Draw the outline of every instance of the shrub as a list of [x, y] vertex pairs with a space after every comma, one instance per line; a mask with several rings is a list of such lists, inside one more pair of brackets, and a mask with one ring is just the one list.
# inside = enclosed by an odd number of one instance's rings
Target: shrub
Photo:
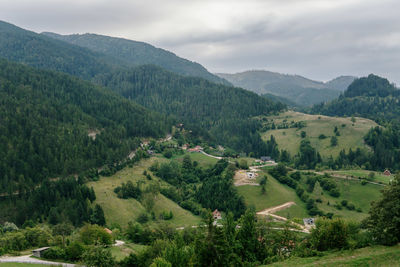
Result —
[[65, 253], [64, 249], [63, 249], [59, 247], [52, 247], [43, 252], [43, 258], [50, 259], [65, 259]]
[[115, 260], [113, 256], [111, 255], [111, 251], [107, 249], [100, 247], [92, 247], [86, 251], [82, 256], [83, 260], [87, 267], [110, 267], [115, 266]]
[[85, 246], [80, 242], [74, 241], [76, 242], [73, 242], [68, 246], [65, 248], [65, 258], [70, 261], [76, 261], [80, 260], [82, 256], [85, 251]]

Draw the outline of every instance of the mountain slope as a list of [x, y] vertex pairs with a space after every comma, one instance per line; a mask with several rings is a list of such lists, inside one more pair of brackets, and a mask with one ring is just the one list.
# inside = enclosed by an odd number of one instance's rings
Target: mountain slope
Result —
[[[95, 86], [91, 84], [66, 75], [48, 71], [42, 71], [3, 60], [0, 60], [0, 179], [1, 191], [14, 192], [13, 186], [23, 184], [27, 185], [36, 184], [45, 178], [74, 173], [94, 167], [99, 167], [107, 163], [118, 162], [126, 157], [139, 143], [138, 137], [162, 137], [170, 130], [171, 123], [165, 117], [152, 112], [107, 90]], [[89, 132], [96, 132], [95, 137], [89, 137]]]
[[100, 73], [108, 73], [114, 68], [114, 64], [121, 64], [116, 60], [105, 56], [99, 53], [93, 52], [88, 49], [73, 45], [31, 32], [5, 22], [0, 21], [0, 57], [4, 58], [11, 61], [18, 62], [39, 68], [63, 72], [88, 80]]
[[191, 125], [192, 130], [208, 130], [219, 143], [247, 153], [252, 151], [257, 154], [265, 153], [263, 144], [257, 131], [260, 126], [257, 122], [249, 119], [254, 116], [271, 114], [285, 108], [284, 104], [274, 102], [268, 99], [243, 89], [213, 83], [201, 78], [185, 77], [171, 73], [155, 66], [141, 66], [134, 69], [111, 73], [103, 76], [97, 82], [146, 107], [168, 115], [173, 115], [180, 119], [186, 124]]
[[84, 34], [62, 35], [46, 32], [41, 34], [55, 39], [60, 40], [76, 45], [87, 48], [93, 51], [108, 55], [122, 61], [129, 66], [133, 66], [153, 64], [175, 73], [187, 76], [201, 77], [214, 82], [226, 84], [230, 84], [228, 82], [210, 73], [200, 64], [181, 58], [170, 52], [163, 49], [157, 48], [149, 44], [125, 39], [93, 34]]
[[325, 83], [325, 84], [328, 88], [344, 92], [348, 87], [356, 78], [357, 77], [351, 76], [341, 76], [336, 78], [335, 78]]
[[227, 80], [236, 86], [242, 87], [260, 94], [270, 93], [290, 100], [301, 106], [307, 106], [318, 103], [334, 99], [339, 96], [340, 90], [344, 90], [343, 88], [348, 86], [354, 78], [349, 76], [343, 76], [326, 83], [315, 81], [296, 75], [288, 75], [265, 71], [247, 71], [242, 73], [230, 74], [217, 74], [221, 77]]

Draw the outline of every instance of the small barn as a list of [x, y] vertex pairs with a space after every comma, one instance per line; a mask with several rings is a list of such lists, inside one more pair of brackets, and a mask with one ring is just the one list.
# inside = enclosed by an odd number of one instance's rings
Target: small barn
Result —
[[391, 176], [391, 172], [387, 169], [386, 169], [383, 174], [386, 176]]
[[39, 248], [32, 251], [33, 255], [34, 256], [38, 258], [41, 258], [43, 256], [43, 252], [49, 249], [51, 247], [41, 247], [43, 248]]
[[272, 160], [270, 156], [263, 156], [259, 159], [261, 159], [261, 161], [266, 162], [267, 161], [271, 161]]

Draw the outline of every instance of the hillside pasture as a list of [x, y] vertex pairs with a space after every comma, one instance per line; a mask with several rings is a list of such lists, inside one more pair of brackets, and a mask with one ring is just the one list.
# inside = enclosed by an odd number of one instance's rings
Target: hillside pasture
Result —
[[[356, 117], [354, 122], [349, 118], [332, 117], [320, 115], [311, 115], [293, 111], [289, 111], [276, 116], [268, 117], [269, 122], [273, 121], [277, 126], [285, 122], [289, 123], [293, 121], [296, 122], [305, 122], [306, 127], [300, 128], [276, 129], [266, 131], [262, 134], [263, 140], [269, 140], [273, 134], [280, 149], [284, 149], [290, 152], [292, 156], [298, 153], [301, 140], [301, 133], [303, 130], [306, 134], [305, 139], [309, 140], [312, 146], [314, 146], [324, 159], [330, 156], [337, 157], [340, 151], [344, 149], [348, 151], [349, 147], [354, 150], [358, 148], [365, 149], [369, 149], [364, 143], [363, 138], [368, 131], [373, 127], [377, 126], [376, 122], [363, 118]], [[334, 130], [336, 125], [340, 134], [338, 137], [338, 146], [331, 147], [330, 141], [331, 137], [335, 135]], [[320, 139], [320, 135], [324, 135], [325, 139]]]

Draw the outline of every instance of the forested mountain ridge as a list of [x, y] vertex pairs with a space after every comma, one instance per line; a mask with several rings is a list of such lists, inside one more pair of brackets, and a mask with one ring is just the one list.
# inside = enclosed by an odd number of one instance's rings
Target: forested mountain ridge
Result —
[[227, 81], [207, 71], [202, 65], [177, 56], [173, 53], [163, 49], [155, 47], [146, 43], [126, 39], [93, 34], [84, 34], [60, 35], [55, 33], [45, 32], [41, 34], [52, 38], [90, 49], [90, 50], [110, 56], [124, 62], [127, 66], [136, 67], [134, 66], [154, 64], [172, 72], [186, 76], [201, 77], [214, 82], [230, 85]]
[[[0, 160], [0, 191], [14, 192], [18, 187], [23, 186], [29, 188], [46, 178], [75, 173], [92, 168], [123, 160], [140, 142], [138, 137], [161, 137], [170, 131], [172, 122], [164, 116], [148, 110], [108, 90], [70, 76], [50, 71], [42, 71], [0, 59]], [[90, 131], [94, 131], [98, 134], [93, 138], [88, 136]]]
[[223, 78], [224, 78], [236, 86], [239, 86], [248, 90], [253, 91], [259, 94], [265, 94], [269, 93], [278, 96], [286, 98], [301, 106], [308, 106], [333, 99], [339, 96], [340, 91], [344, 91], [347, 87], [354, 79], [354, 77], [348, 76], [342, 76], [326, 83], [312, 80], [306, 78], [298, 75], [289, 75], [266, 71], [246, 71], [241, 73], [231, 74], [216, 74]]
[[0, 57], [11, 61], [18, 62], [42, 69], [53, 70], [63, 72], [88, 80], [92, 79], [95, 75], [112, 71], [117, 65], [120, 66], [121, 62], [96, 52], [91, 51], [88, 49], [73, 45], [23, 29], [8, 23], [0, 21]]

